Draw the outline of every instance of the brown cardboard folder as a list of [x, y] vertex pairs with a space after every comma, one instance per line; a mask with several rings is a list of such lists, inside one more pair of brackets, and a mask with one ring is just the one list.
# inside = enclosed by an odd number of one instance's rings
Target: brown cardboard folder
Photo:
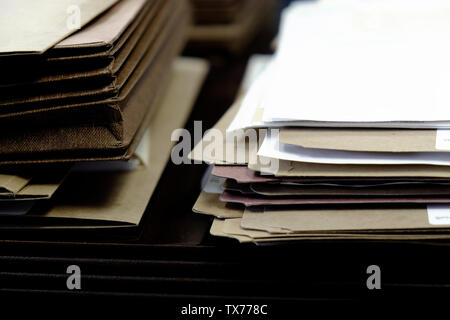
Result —
[[309, 209], [305, 210], [297, 209], [287, 209], [279, 210], [272, 208], [245, 209], [241, 224], [243, 228], [259, 230], [275, 233], [286, 233], [341, 232], [364, 232], [377, 232], [389, 230], [391, 232], [406, 230], [414, 231], [427, 230], [431, 232], [442, 230], [448, 230], [449, 225], [433, 225], [429, 222], [427, 210], [426, 206], [418, 206], [410, 208], [381, 208], [359, 209], [343, 208], [345, 209]]
[[378, 196], [361, 197], [349, 196], [345, 197], [341, 196], [328, 197], [300, 197], [296, 196], [284, 197], [269, 197], [256, 194], [244, 194], [237, 192], [224, 191], [220, 197], [220, 201], [235, 203], [241, 203], [248, 207], [265, 205], [278, 206], [288, 206], [293, 205], [298, 206], [323, 205], [336, 205], [343, 206], [351, 204], [376, 204], [383, 205], [392, 203], [393, 204], [413, 204], [417, 203], [422, 204], [437, 203], [450, 204], [450, 198], [447, 194], [441, 197], [432, 195], [430, 196], [426, 196], [410, 197], [398, 195], [388, 197], [384, 196], [382, 197]]
[[207, 65], [203, 60], [197, 59], [182, 58], [174, 62], [173, 67], [168, 73], [170, 75], [168, 85], [158, 102], [157, 110], [150, 122], [146, 141], [148, 145], [149, 159], [148, 165], [143, 165], [132, 171], [110, 172], [72, 172], [52, 199], [34, 207], [28, 214], [18, 217], [0, 217], [0, 229], [8, 229], [12, 227], [24, 229], [36, 229], [56, 228], [61, 229], [112, 228], [135, 227], [140, 221], [146, 209], [148, 202], [169, 159], [172, 145], [171, 136], [173, 130], [183, 126], [188, 117], [196, 97], [207, 71]]
[[[52, 110], [76, 104], [115, 99], [128, 81], [133, 81], [133, 74], [140, 63], [151, 63], [153, 56], [159, 51], [164, 42], [169, 39], [175, 19], [177, 24], [180, 20], [180, 11], [183, 6], [172, 16], [172, 22], [168, 21], [169, 13], [173, 13], [173, 1], [167, 1], [162, 11], [157, 7], [152, 10], [158, 12], [155, 19], [152, 15], [148, 15], [144, 22], [134, 33], [117, 54], [107, 61], [107, 65], [103, 62], [95, 59], [88, 65], [76, 60], [68, 64], [74, 67], [76, 71], [57, 75], [44, 76], [26, 85], [19, 85], [0, 88], [0, 92], [7, 92], [0, 101], [0, 112], [2, 116], [8, 118], [18, 118], [22, 115], [32, 112], [34, 116], [48, 113]], [[63, 69], [58, 65], [59, 72]], [[46, 65], [41, 67], [47, 69]], [[149, 54], [150, 50], [153, 54]]]
[[412, 241], [446, 239], [450, 238], [449, 234], [441, 233], [428, 234], [418, 233], [395, 234], [385, 233], [355, 233], [341, 232], [329, 234], [325, 233], [274, 233], [258, 230], [245, 229], [241, 227], [242, 218], [236, 218], [234, 219], [215, 219], [211, 227], [210, 232], [212, 235], [232, 238], [244, 243], [249, 242], [261, 243], [266, 242], [293, 241], [341, 240], [352, 241], [358, 240], [371, 241]]
[[[134, 38], [136, 42], [142, 34], [142, 30], [152, 18], [158, 9], [157, 0], [122, 0], [88, 25], [57, 44], [38, 57], [20, 60], [25, 63], [17, 67], [17, 64], [4, 65], [4, 74], [8, 74], [0, 79], [0, 86], [15, 86], [23, 84], [51, 82], [81, 78], [86, 78], [95, 76], [99, 77], [110, 73], [112, 64], [115, 59], [119, 59], [118, 51], [127, 51], [122, 49], [125, 43], [134, 43], [126, 40]], [[0, 62], [8, 59], [0, 60]]]
[[[53, 116], [46, 118], [42, 125], [32, 126], [37, 115], [30, 113], [28, 121], [20, 120], [28, 125], [27, 130], [6, 128], [4, 133], [0, 137], [0, 145], [1, 164], [31, 163], [40, 162], [117, 159], [129, 159], [143, 134], [152, 114], [152, 107], [168, 76], [167, 67], [178, 52], [183, 43], [183, 31], [187, 22], [185, 7], [179, 6], [178, 14], [173, 17], [174, 28], [168, 30], [169, 34], [175, 34], [167, 39], [158, 52], [148, 51], [120, 92], [118, 98], [87, 104], [82, 104], [49, 109]], [[70, 124], [66, 126], [54, 126], [55, 121], [63, 125], [66, 117], [72, 117], [75, 124]], [[102, 108], [109, 112], [101, 112]], [[96, 106], [100, 109], [92, 108]]]
[[207, 193], [202, 191], [199, 196], [193, 208], [194, 212], [203, 214], [210, 215], [220, 218], [235, 218], [242, 217], [244, 211], [244, 207], [237, 204], [230, 204], [220, 201], [220, 194], [215, 194]]

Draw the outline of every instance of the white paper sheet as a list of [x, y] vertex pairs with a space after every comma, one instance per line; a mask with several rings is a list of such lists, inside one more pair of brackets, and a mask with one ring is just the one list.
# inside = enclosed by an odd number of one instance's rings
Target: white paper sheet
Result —
[[291, 161], [313, 163], [336, 164], [412, 164], [435, 165], [450, 165], [450, 155], [445, 152], [430, 152], [398, 153], [365, 152], [343, 151], [305, 148], [298, 146], [280, 143], [276, 135], [265, 136], [265, 138], [258, 152], [258, 156]]
[[449, 205], [437, 204], [429, 204], [431, 205], [427, 205], [427, 210], [429, 223], [432, 225], [450, 225], [450, 207]]
[[[273, 57], [264, 61], [267, 67], [259, 69], [260, 73], [254, 75], [252, 83], [248, 90], [237, 114], [228, 128], [226, 132], [230, 132], [244, 129], [255, 128], [298, 127], [341, 127], [396, 128], [419, 128], [423, 129], [450, 128], [450, 122], [443, 121], [433, 122], [353, 122], [321, 121], [302, 121], [296, 120], [288, 121], [284, 120], [274, 121], [263, 121], [263, 117], [259, 118], [259, 114], [265, 114], [265, 105], [263, 102], [271, 88], [271, 82], [276, 71], [276, 66]], [[264, 62], [261, 59], [260, 64]]]
[[[365, 0], [349, 1], [330, 1], [293, 5], [284, 13], [279, 45], [274, 63], [274, 70], [265, 86], [265, 90], [251, 90], [245, 100], [260, 103], [258, 107], [264, 109], [263, 124], [279, 125], [396, 127], [415, 128], [450, 127], [450, 61], [450, 9], [450, 2], [441, 0], [387, 0], [371, 1]], [[234, 123], [229, 130], [239, 127]], [[260, 82], [255, 82], [254, 86], [261, 86]], [[249, 97], [255, 91], [260, 94]]]
[[252, 71], [251, 73], [247, 74], [243, 81], [241, 90], [246, 94], [244, 99], [238, 112], [230, 125], [227, 129], [227, 132], [229, 132], [252, 127], [264, 126], [262, 123], [255, 123], [254, 118], [257, 108], [261, 105], [261, 101], [263, 97], [263, 93], [268, 89], [268, 87], [272, 71], [270, 66], [273, 58], [271, 55], [255, 55], [250, 58], [247, 69]]

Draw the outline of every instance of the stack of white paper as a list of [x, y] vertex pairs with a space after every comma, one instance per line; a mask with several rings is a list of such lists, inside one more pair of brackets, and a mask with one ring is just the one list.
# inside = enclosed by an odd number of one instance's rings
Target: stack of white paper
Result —
[[[450, 127], [450, 62], [448, 58], [450, 53], [450, 2], [438, 0], [425, 1], [417, 0], [383, 0], [379, 1], [357, 0], [341, 0], [292, 4], [283, 15], [279, 45], [273, 64], [255, 83], [244, 101], [241, 112], [229, 129], [234, 130], [240, 128], [256, 126], [286, 126], [370, 127], [435, 128]], [[255, 109], [259, 109], [260, 121], [254, 121]]]
[[[236, 116], [228, 128], [228, 132], [251, 128], [269, 127], [274, 128], [303, 127], [343, 129], [336, 132], [337, 136], [330, 135], [330, 140], [344, 134], [346, 128], [379, 128], [379, 133], [386, 139], [409, 135], [408, 141], [427, 135], [424, 129], [434, 129], [436, 139], [434, 147], [407, 146], [403, 153], [382, 152], [382, 140], [375, 146], [368, 145], [366, 149], [373, 152], [362, 152], [361, 148], [351, 148], [327, 146], [316, 141], [303, 145], [304, 141], [292, 144], [292, 138], [286, 142], [273, 135], [266, 136], [258, 153], [261, 157], [299, 162], [329, 164], [355, 164], [450, 165], [448, 142], [450, 121], [450, 43], [444, 39], [450, 38], [450, 2], [438, 0], [425, 1], [387, 0], [375, 1], [363, 0], [341, 0], [293, 3], [283, 14], [279, 46], [271, 62], [257, 78], [248, 91]], [[321, 131], [309, 131], [313, 136]], [[394, 129], [404, 129], [396, 133], [392, 133]]]

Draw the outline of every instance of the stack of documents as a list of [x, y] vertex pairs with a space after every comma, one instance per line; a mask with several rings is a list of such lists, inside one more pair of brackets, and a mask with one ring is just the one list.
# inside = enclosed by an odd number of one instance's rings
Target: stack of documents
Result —
[[[84, 28], [60, 41], [41, 33], [38, 45], [45, 41], [45, 46], [34, 45], [33, 41], [28, 42], [27, 30], [18, 29], [23, 34], [2, 35], [10, 41], [0, 41], [0, 63], [5, 67], [1, 77], [0, 114], [1, 131], [0, 140], [1, 164], [102, 159], [130, 159], [151, 118], [154, 103], [168, 77], [167, 67], [182, 47], [189, 15], [186, 2], [155, 0], [127, 0], [119, 2]], [[15, 1], [10, 1], [13, 12], [23, 10], [12, 23], [19, 25], [31, 15], [46, 15], [49, 23], [53, 22], [48, 12], [59, 8], [52, 3], [36, 11], [33, 5], [16, 7]], [[78, 1], [86, 5], [93, 2], [93, 8], [80, 7], [82, 16], [103, 2], [104, 8], [116, 1], [103, 0], [99, 1]], [[60, 26], [55, 22], [54, 27], [68, 30], [66, 25]], [[61, 18], [56, 16], [54, 20], [58, 22]], [[52, 46], [42, 53], [48, 45]], [[59, 13], [66, 16], [65, 11]]]
[[251, 40], [260, 28], [267, 20], [274, 7], [274, 0], [191, 0], [194, 13], [194, 20], [195, 24], [190, 33], [190, 45], [194, 47], [207, 48], [224, 48], [233, 51], [238, 51], [244, 48]]
[[[4, 71], [0, 77], [0, 166], [0, 223], [2, 229], [109, 228], [136, 226], [141, 219], [153, 191], [170, 155], [172, 131], [184, 125], [208, 68], [202, 59], [176, 58], [183, 47], [190, 18], [187, 0], [139, 0], [45, 1], [38, 4], [31, 0], [14, 0], [2, 5], [2, 21], [11, 32], [0, 32], [0, 62]], [[68, 18], [81, 13], [80, 29], [70, 30]]]
[[[193, 150], [190, 158], [214, 164], [193, 211], [217, 216], [211, 229], [212, 234], [254, 242], [311, 239], [424, 240], [450, 238], [450, 95], [448, 88], [450, 83], [450, 47], [444, 39], [450, 36], [450, 7], [447, 1], [415, 1], [395, 0], [367, 1], [341, 0], [293, 3], [283, 14], [277, 51], [274, 57], [256, 57], [251, 61], [242, 92], [235, 104]], [[213, 148], [211, 142], [223, 135], [223, 140]]]

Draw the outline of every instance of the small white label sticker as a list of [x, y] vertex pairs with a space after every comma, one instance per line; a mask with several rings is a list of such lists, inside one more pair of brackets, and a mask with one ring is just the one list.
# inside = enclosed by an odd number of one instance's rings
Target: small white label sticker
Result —
[[450, 150], [450, 130], [444, 129], [438, 129], [436, 132], [436, 146], [435, 146], [437, 150]]
[[224, 190], [223, 186], [226, 180], [226, 178], [218, 177], [211, 174], [210, 174], [207, 181], [205, 186], [202, 190], [207, 193], [217, 194], [221, 194]]
[[429, 205], [427, 206], [428, 218], [430, 224], [433, 225], [450, 225], [450, 206], [448, 205], [441, 205], [438, 204], [434, 205]]

